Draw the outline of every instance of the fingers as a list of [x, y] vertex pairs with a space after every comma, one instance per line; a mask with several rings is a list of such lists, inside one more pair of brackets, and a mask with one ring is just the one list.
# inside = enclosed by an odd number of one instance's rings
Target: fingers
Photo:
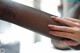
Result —
[[49, 34], [51, 34], [55, 36], [63, 37], [64, 38], [68, 38], [74, 40], [75, 38], [74, 39], [74, 34], [65, 32], [53, 31], [49, 31]]
[[69, 18], [65, 18], [63, 19], [69, 20], [73, 22], [80, 22], [80, 20], [79, 19]]
[[73, 22], [65, 19], [63, 18], [59, 18], [51, 16], [52, 19], [56, 21], [61, 22], [69, 26], [74, 27], [80, 27], [80, 25]]
[[53, 30], [61, 31], [68, 32], [74, 32], [72, 33], [79, 31], [75, 29], [72, 28], [72, 27], [60, 26], [48, 24], [50, 25], [47, 26]]

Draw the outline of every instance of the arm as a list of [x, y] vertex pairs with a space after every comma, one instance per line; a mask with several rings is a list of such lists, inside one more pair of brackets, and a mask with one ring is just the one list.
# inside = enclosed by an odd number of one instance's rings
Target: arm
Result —
[[54, 38], [56, 39], [57, 38], [60, 39], [57, 37], [55, 38], [55, 36], [53, 37], [52, 35], [48, 34], [49, 29], [50, 30], [47, 26], [49, 25], [47, 24], [59, 24], [57, 23], [50, 18], [50, 16], [53, 16], [49, 14], [36, 9], [34, 9], [30, 7], [17, 3], [12, 1], [7, 1], [9, 0], [5, 1], [7, 0], [0, 0], [0, 16], [1, 18], [0, 19], [13, 23], [26, 28], [39, 33], [51, 38]]

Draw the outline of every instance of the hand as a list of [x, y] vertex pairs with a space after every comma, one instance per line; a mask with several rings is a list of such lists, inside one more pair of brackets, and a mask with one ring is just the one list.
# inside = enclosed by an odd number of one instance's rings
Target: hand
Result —
[[[56, 36], [67, 38], [74, 40], [74, 41], [67, 41], [67, 40], [64, 40], [64, 42], [66, 42], [67, 44], [71, 46], [76, 46], [76, 45], [80, 44], [80, 24], [79, 23], [80, 23], [80, 20], [77, 19], [73, 19], [73, 18], [57, 18], [57, 17], [52, 17], [52, 19], [59, 22], [61, 22], [65, 24], [68, 25], [68, 26], [57, 26], [57, 25], [51, 25], [51, 24], [48, 25], [52, 30], [57, 30], [57, 31], [49, 31], [49, 34], [55, 35]], [[69, 27], [68, 27], [69, 26]]]

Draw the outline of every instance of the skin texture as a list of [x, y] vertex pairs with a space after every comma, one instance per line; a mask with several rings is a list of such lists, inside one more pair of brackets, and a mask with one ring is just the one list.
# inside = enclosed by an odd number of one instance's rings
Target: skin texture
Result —
[[[80, 44], [80, 20], [71, 18], [61, 18], [55, 17], [55, 19], [53, 15], [51, 18], [56, 21], [61, 22], [68, 25], [69, 26], [64, 26], [52, 25], [50, 24], [47, 26], [53, 30], [48, 32], [50, 33], [48, 34], [52, 34], [52, 35], [66, 38], [72, 39], [74, 41], [64, 40], [62, 41], [66, 43], [70, 46], [76, 46]], [[52, 31], [55, 30], [57, 31]]]

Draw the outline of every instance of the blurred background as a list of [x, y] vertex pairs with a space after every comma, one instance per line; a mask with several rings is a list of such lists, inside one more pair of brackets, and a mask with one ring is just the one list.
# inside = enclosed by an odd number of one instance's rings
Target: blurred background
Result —
[[[79, 51], [74, 51], [72, 50], [68, 51], [64, 51], [58, 50], [52, 47], [51, 41], [50, 38], [45, 37], [41, 35], [31, 31], [21, 27], [7, 22], [0, 20], [0, 39], [2, 43], [6, 44], [11, 43], [20, 42], [20, 53], [73, 53], [71, 52], [76, 53], [76, 52], [79, 53]], [[68, 12], [64, 10], [62, 13], [62, 7], [63, 9], [62, 5], [62, 1], [61, 3], [62, 0], [12, 0], [19, 3], [20, 3], [24, 5], [27, 5], [34, 8], [39, 9], [48, 13], [59, 16], [59, 17], [63, 16], [63, 13]], [[67, 0], [63, 1], [65, 2]], [[65, 13], [64, 16], [66, 16]], [[60, 7], [60, 11], [59, 9]], [[67, 9], [66, 7], [65, 9]]]

